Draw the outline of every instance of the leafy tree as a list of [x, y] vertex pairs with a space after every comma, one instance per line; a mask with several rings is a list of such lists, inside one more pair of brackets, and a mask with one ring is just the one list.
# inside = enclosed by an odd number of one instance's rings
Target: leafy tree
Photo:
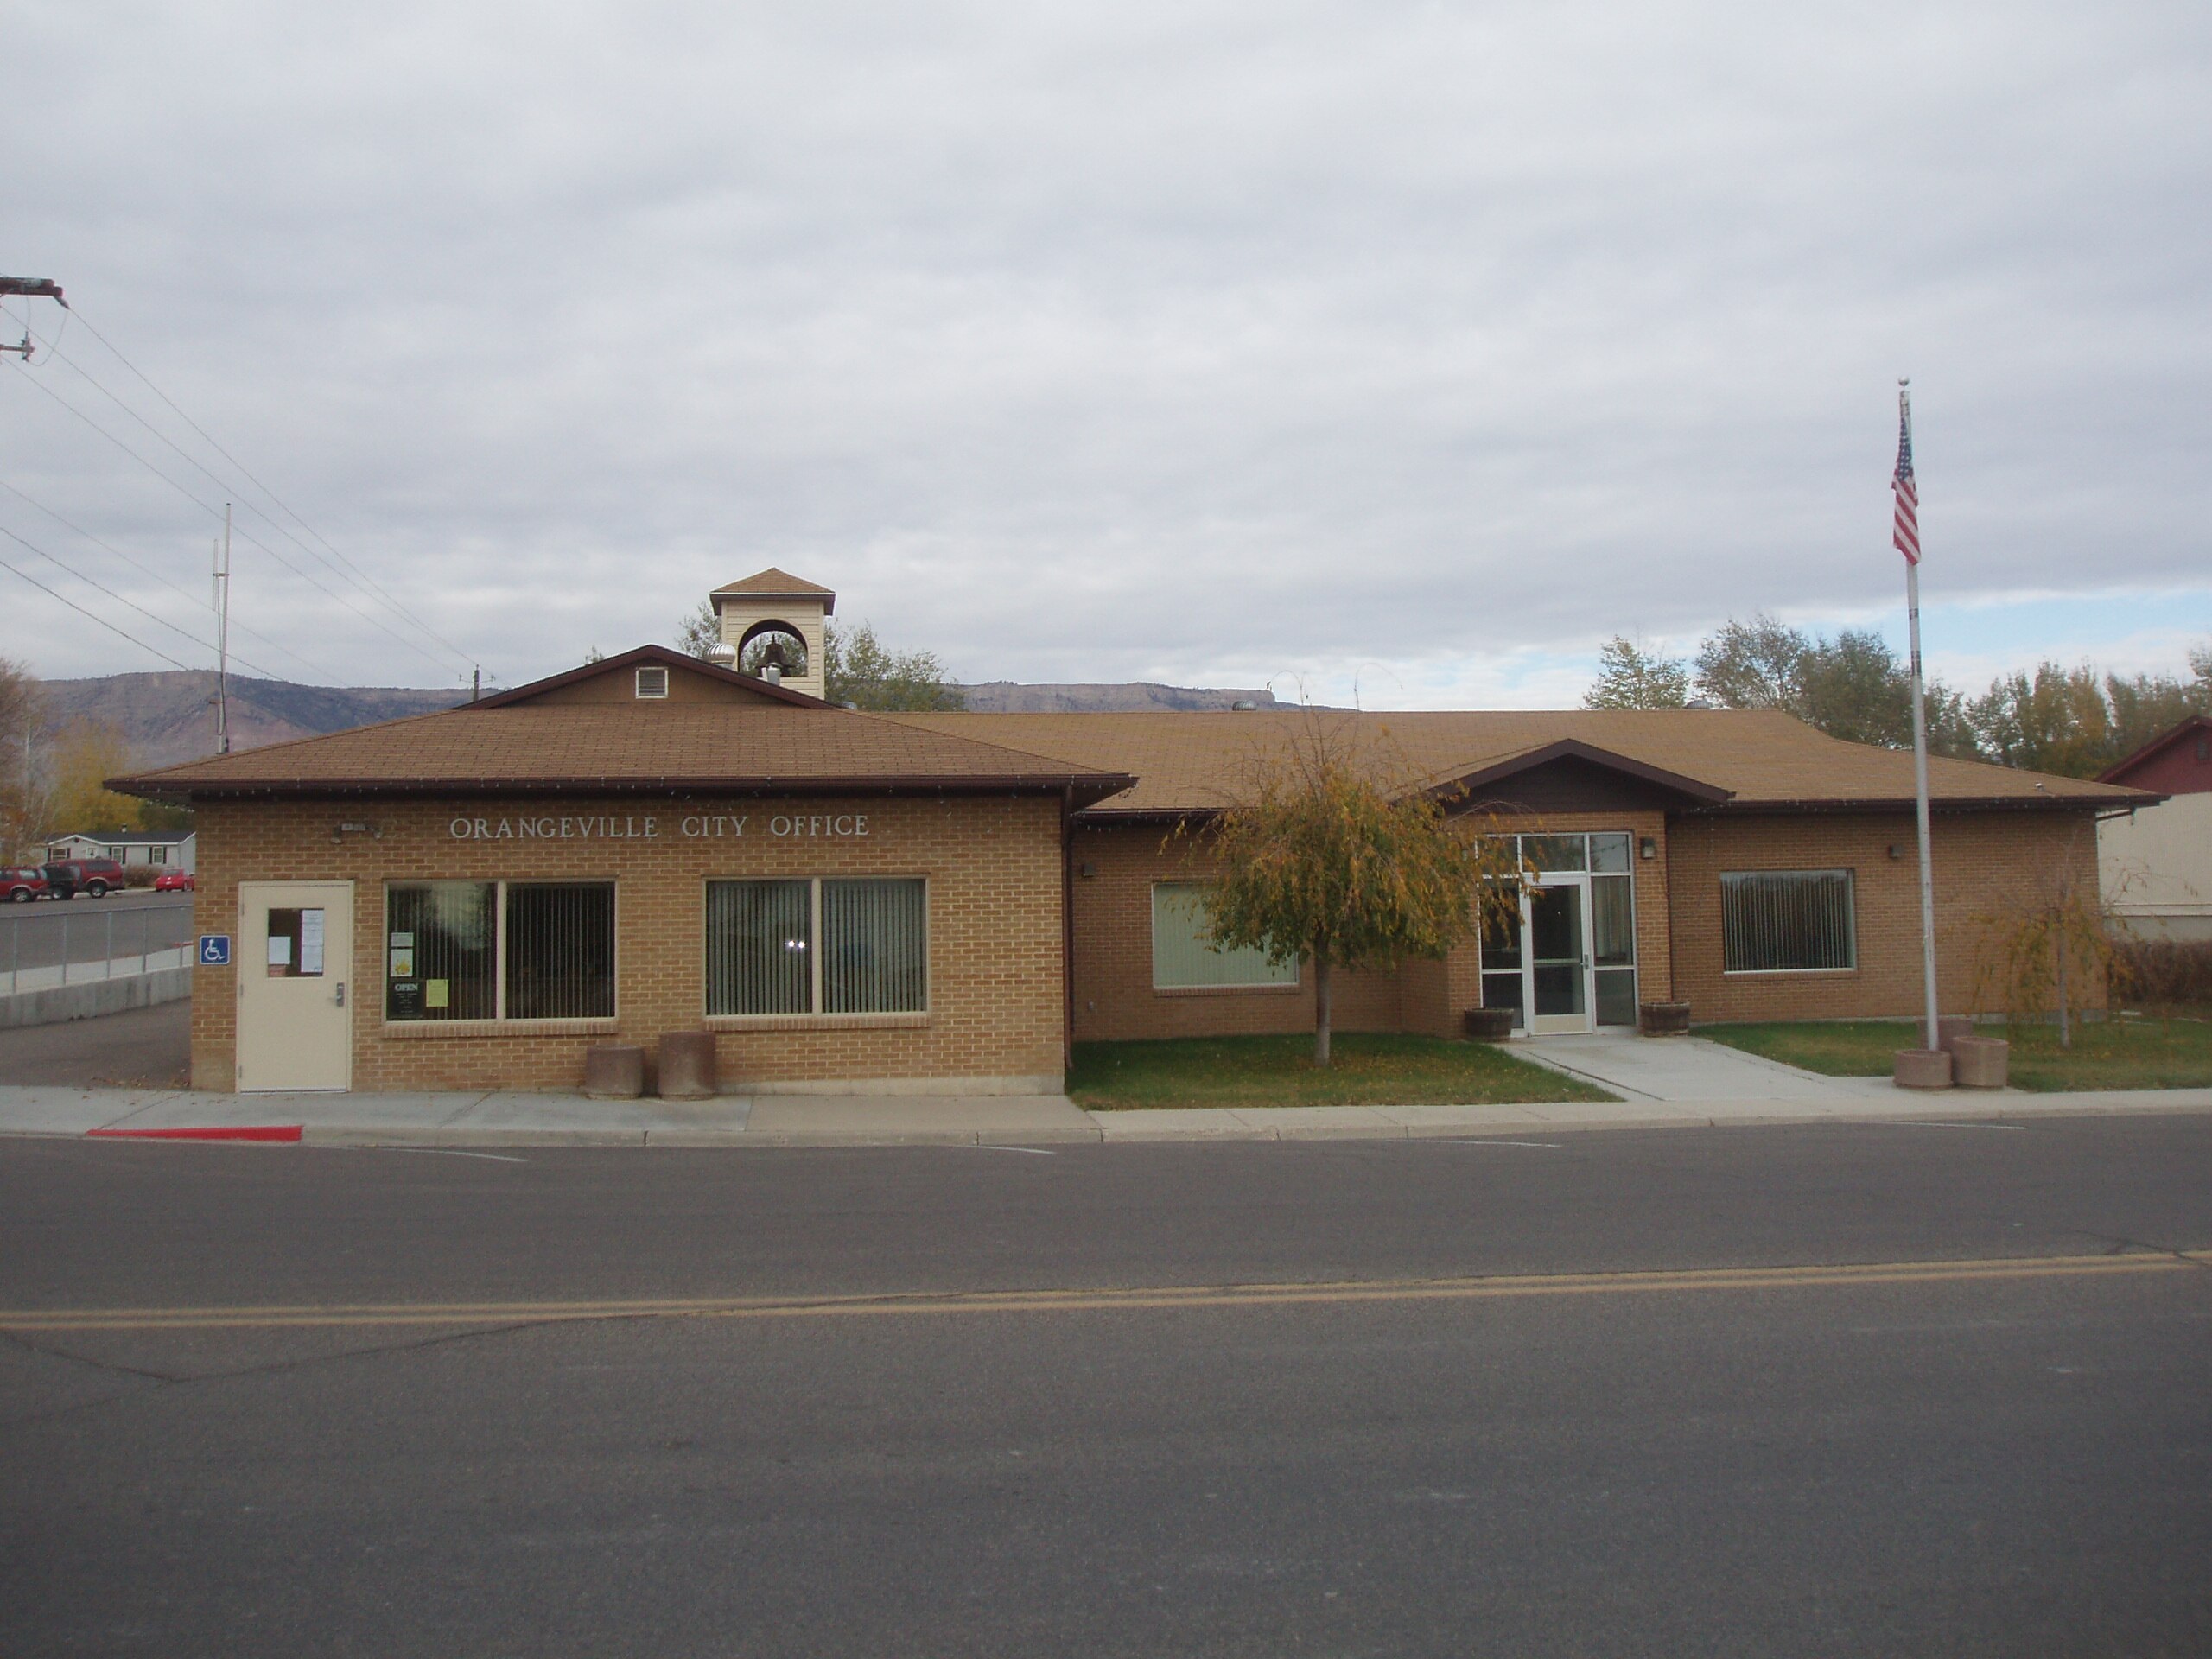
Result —
[[1688, 670], [1682, 661], [1654, 655], [1627, 638], [1616, 635], [1601, 648], [1599, 679], [1583, 697], [1586, 709], [1650, 709], [1682, 708], [1688, 701]]
[[44, 721], [45, 700], [40, 683], [22, 664], [0, 658], [0, 837], [5, 837], [0, 857], [12, 857], [45, 836], [48, 791], [35, 758], [36, 735]]
[[951, 711], [965, 708], [964, 692], [947, 677], [937, 656], [927, 651], [897, 652], [884, 647], [869, 622], [864, 621], [849, 632], [832, 622], [827, 628], [825, 675], [828, 700], [870, 711]]
[[2015, 876], [1999, 909], [1975, 916], [1975, 1005], [2001, 1005], [2010, 1024], [2027, 1025], [2055, 1010], [2060, 1046], [2070, 1048], [2072, 1027], [2088, 1010], [2106, 1006], [2120, 955], [2111, 928], [2094, 854], [2092, 828], [2084, 857], [2083, 825], [2077, 824], [2065, 845]]
[[1912, 741], [1910, 663], [1900, 661], [1885, 639], [1875, 631], [1843, 630], [1834, 642], [1816, 638], [1807, 647], [1798, 666], [1798, 704], [1803, 718], [1818, 730], [1847, 741], [1908, 748]]
[[1223, 813], [1201, 842], [1220, 873], [1205, 899], [1211, 940], [1218, 947], [1261, 949], [1277, 964], [1300, 959], [1313, 963], [1316, 994], [1315, 1065], [1331, 1062], [1332, 974], [1336, 969], [1387, 968], [1403, 957], [1440, 957], [1468, 933], [1518, 907], [1521, 883], [1510, 839], [1476, 834], [1448, 816], [1446, 801], [1408, 782], [1409, 768], [1388, 766], [1356, 749], [1356, 728], [1309, 710], [1306, 722], [1278, 753], [1258, 760], [1243, 798]]
[[1805, 635], [1761, 612], [1748, 624], [1732, 619], [1702, 642], [1695, 659], [1698, 688], [1707, 697], [1731, 709], [1779, 709], [1802, 716], [1802, 664], [1810, 643]]
[[[1910, 667], [1877, 631], [1844, 629], [1834, 639], [1805, 633], [1761, 613], [1747, 624], [1732, 619], [1701, 644], [1696, 660], [1699, 689], [1724, 707], [1778, 709], [1832, 736], [1852, 741], [1907, 749], [1912, 744]], [[1962, 696], [1932, 678], [1923, 685], [1923, 702], [1930, 753], [1972, 758], [1980, 748]]]
[[133, 758], [125, 739], [112, 727], [92, 721], [77, 721], [64, 728], [53, 743], [47, 767], [41, 825], [36, 838], [71, 833], [98, 835], [144, 828], [143, 803], [106, 789], [105, 779], [130, 771]]
[[2087, 776], [2101, 770], [2112, 749], [2110, 714], [2094, 671], [2085, 664], [2071, 671], [2047, 660], [2032, 671], [1999, 677], [1970, 707], [1970, 718], [1990, 754], [2007, 766], [2065, 775]]
[[702, 660], [708, 659], [710, 650], [721, 640], [720, 622], [710, 600], [702, 600], [697, 609], [682, 619], [677, 628], [676, 644], [678, 648]]

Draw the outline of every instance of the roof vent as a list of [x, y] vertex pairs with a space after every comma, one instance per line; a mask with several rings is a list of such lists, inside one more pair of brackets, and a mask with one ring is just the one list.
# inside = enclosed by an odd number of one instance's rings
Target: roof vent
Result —
[[638, 667], [635, 676], [635, 696], [640, 699], [665, 699], [669, 694], [669, 670], [664, 666]]
[[1256, 711], [1258, 706], [1255, 701], [1249, 699], [1236, 699], [1231, 705], [1231, 711], [1236, 712], [1250, 712]]
[[1687, 709], [1700, 711], [1712, 711], [1716, 705], [1704, 698], [1691, 699], [1684, 706]]

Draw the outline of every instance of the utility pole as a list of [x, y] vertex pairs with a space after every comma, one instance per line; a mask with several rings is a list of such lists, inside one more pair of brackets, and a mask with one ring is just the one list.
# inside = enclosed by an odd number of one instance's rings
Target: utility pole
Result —
[[[66, 311], [69, 308], [60, 286], [51, 279], [36, 279], [0, 276], [0, 296], [45, 297], [51, 298]], [[20, 345], [0, 345], [0, 352], [17, 354], [27, 363], [34, 346], [26, 323], [26, 331]]]
[[472, 702], [480, 700], [480, 665], [473, 669], [472, 683]]

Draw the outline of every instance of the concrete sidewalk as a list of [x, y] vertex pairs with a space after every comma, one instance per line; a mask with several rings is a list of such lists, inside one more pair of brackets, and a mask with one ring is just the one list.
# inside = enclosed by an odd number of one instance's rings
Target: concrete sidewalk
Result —
[[2084, 1114], [2212, 1112], [2212, 1089], [2044, 1095], [1955, 1090], [1934, 1095], [1898, 1091], [1877, 1079], [1867, 1087], [1727, 1097], [1515, 1104], [1311, 1107], [1084, 1111], [1063, 1096], [957, 1097], [728, 1096], [701, 1103], [588, 1100], [579, 1095], [526, 1093], [228, 1095], [194, 1092], [20, 1086], [0, 1088], [0, 1135], [299, 1141], [321, 1146], [744, 1147], [938, 1145], [1048, 1147], [1053, 1143], [1551, 1137], [1605, 1128], [1700, 1128], [1816, 1122], [1974, 1123]]
[[1631, 1101], [1710, 1103], [1798, 1101], [1813, 1103], [1892, 1097], [1897, 1093], [1889, 1078], [1823, 1076], [1693, 1035], [1650, 1039], [1627, 1033], [1610, 1032], [1516, 1039], [1509, 1046], [1514, 1056], [1596, 1084]]

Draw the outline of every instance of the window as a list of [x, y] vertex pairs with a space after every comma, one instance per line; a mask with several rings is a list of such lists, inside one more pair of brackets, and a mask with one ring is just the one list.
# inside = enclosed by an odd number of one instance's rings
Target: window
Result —
[[920, 1014], [928, 1008], [926, 883], [920, 878], [709, 881], [707, 887], [706, 948], [707, 1012], [710, 1016]]
[[326, 910], [320, 908], [271, 908], [266, 913], [266, 976], [273, 978], [322, 977], [326, 971], [325, 932]]
[[1256, 947], [1218, 950], [1207, 940], [1203, 884], [1160, 882], [1153, 887], [1153, 981], [1155, 989], [1192, 989], [1297, 985], [1300, 964], [1295, 958], [1280, 964], [1269, 962], [1265, 952]]
[[1839, 870], [1733, 873], [1722, 875], [1724, 971], [1732, 973], [1837, 970], [1855, 969], [1855, 934], [1853, 872]]
[[639, 667], [635, 671], [635, 696], [641, 699], [665, 699], [669, 694], [669, 670], [664, 666]]
[[168, 847], [156, 845], [149, 848], [147, 861], [150, 864], [163, 865], [168, 864], [169, 850]]
[[387, 891], [385, 1016], [388, 1020], [611, 1019], [614, 1013], [614, 891], [613, 883], [438, 882], [392, 885]]

